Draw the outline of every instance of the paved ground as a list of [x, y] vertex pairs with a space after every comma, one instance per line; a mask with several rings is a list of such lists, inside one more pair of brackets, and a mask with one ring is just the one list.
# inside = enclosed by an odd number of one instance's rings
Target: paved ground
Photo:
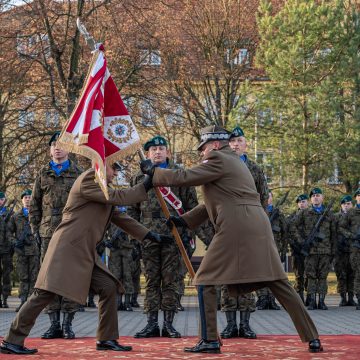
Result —
[[[326, 311], [315, 310], [310, 312], [321, 334], [360, 334], [360, 311], [356, 311], [354, 307], [338, 307], [339, 300], [339, 296], [330, 296], [325, 300], [330, 309]], [[259, 334], [297, 334], [288, 315], [284, 310], [277, 311], [269, 310], [257, 311], [251, 316], [251, 324], [254, 330]], [[198, 323], [198, 311], [196, 297], [184, 297], [182, 302], [185, 308], [185, 312], [179, 312], [174, 321], [174, 326], [185, 336], [193, 336], [197, 335]], [[125, 336], [131, 336], [144, 327], [147, 319], [140, 308], [132, 312], [118, 312], [120, 328], [120, 335]], [[73, 324], [76, 335], [80, 337], [85, 336], [95, 336], [97, 323], [97, 309], [86, 309], [86, 311], [81, 313], [76, 314]], [[15, 314], [14, 310], [19, 302], [17, 298], [9, 298], [10, 309], [0, 309], [0, 336], [4, 336]], [[48, 315], [41, 314], [29, 336], [38, 337], [49, 327]], [[221, 331], [225, 325], [225, 315], [218, 311], [218, 318], [219, 330]], [[162, 322], [162, 315], [160, 315], [160, 321]], [[140, 298], [140, 304], [142, 304], [142, 298]]]

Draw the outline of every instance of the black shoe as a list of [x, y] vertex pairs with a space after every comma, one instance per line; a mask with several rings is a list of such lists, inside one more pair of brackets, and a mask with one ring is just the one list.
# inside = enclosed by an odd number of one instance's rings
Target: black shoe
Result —
[[188, 347], [184, 348], [185, 353], [186, 352], [199, 353], [221, 353], [220, 347], [220, 343], [217, 341], [209, 341], [209, 342], [202, 339], [193, 347]]
[[158, 311], [152, 311], [147, 314], [148, 320], [147, 325], [141, 331], [136, 333], [133, 338], [145, 338], [156, 337], [160, 337], [160, 329], [158, 323]]
[[316, 305], [316, 294], [310, 294], [308, 295], [309, 301], [309, 305], [307, 307], [308, 310], [315, 310], [317, 308]]
[[238, 337], [238, 330], [236, 322], [236, 311], [226, 311], [225, 313], [227, 321], [227, 325], [221, 333], [220, 335], [222, 339], [223, 338], [226, 339]]
[[274, 295], [269, 295], [268, 298], [268, 309], [271, 310], [279, 310], [281, 309], [280, 306], [278, 306], [275, 300], [275, 299]]
[[249, 324], [250, 316], [250, 311], [240, 311], [240, 320], [239, 333], [239, 337], [243, 338], [252, 339], [256, 339], [257, 337], [256, 333], [251, 329]]
[[256, 305], [258, 310], [263, 310], [268, 309], [269, 306], [268, 301], [268, 297], [265, 295], [260, 295], [258, 299]]
[[349, 306], [355, 306], [357, 305], [355, 301], [354, 300], [354, 294], [350, 292], [348, 294], [348, 300], [346, 305]]
[[140, 306], [137, 300], [138, 295], [137, 293], [133, 293], [131, 299], [131, 306], [135, 308], [139, 308]]
[[12, 344], [3, 340], [0, 346], [0, 353], [5, 354], [27, 355], [29, 355], [37, 353], [39, 351], [36, 349], [29, 349], [25, 347], [20, 345]]
[[62, 334], [64, 339], [73, 339], [75, 338], [75, 334], [72, 329], [72, 321], [74, 317], [75, 313], [64, 313], [63, 315]]
[[316, 307], [320, 310], [328, 310], [328, 308], [325, 303], [324, 301], [325, 299], [325, 294], [319, 294], [319, 298], [318, 307]]
[[341, 296], [341, 300], [339, 304], [339, 307], [342, 307], [347, 305], [346, 294], [347, 293], [341, 293], [340, 296]]
[[63, 334], [62, 330], [60, 326], [60, 312], [52, 312], [54, 313], [49, 313], [49, 317], [51, 322], [51, 326], [50, 327], [41, 337], [43, 339], [49, 339], [62, 338]]
[[309, 342], [309, 352], [310, 352], [314, 353], [323, 351], [323, 348], [319, 339], [314, 339]]
[[7, 301], [7, 297], [4, 297], [3, 300], [2, 307], [5, 308], [9, 308]]
[[175, 313], [174, 311], [164, 311], [164, 321], [161, 335], [162, 337], [175, 338], [181, 338], [181, 335], [172, 325]]
[[109, 340], [107, 341], [97, 341], [96, 344], [96, 350], [103, 350], [122, 351], [131, 351], [133, 347], [129, 346], [125, 346], [120, 344], [115, 340]]
[[133, 311], [133, 310], [131, 306], [131, 294], [126, 294], [125, 297], [124, 307], [124, 311]]

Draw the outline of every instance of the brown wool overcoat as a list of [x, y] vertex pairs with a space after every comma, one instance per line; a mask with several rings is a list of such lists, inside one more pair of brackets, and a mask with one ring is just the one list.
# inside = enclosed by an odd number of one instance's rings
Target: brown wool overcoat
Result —
[[62, 221], [53, 234], [36, 282], [35, 288], [46, 290], [68, 298], [81, 304], [85, 303], [88, 295], [93, 268], [97, 266], [113, 277], [118, 284], [119, 292], [123, 292], [122, 286], [102, 262], [96, 251], [96, 244], [102, 240], [107, 226], [110, 221], [117, 225], [136, 239], [143, 240], [149, 230], [127, 215], [113, 211], [113, 205], [128, 205], [146, 200], [147, 196], [143, 184], [124, 190], [116, 190], [108, 188], [109, 200], [106, 199], [100, 187], [95, 181], [94, 169], [90, 169], [82, 174], [75, 182], [70, 192], [63, 214]]
[[201, 185], [204, 197], [204, 204], [198, 206], [182, 216], [192, 230], [209, 218], [215, 227], [215, 235], [205, 255], [193, 281], [194, 285], [229, 285], [253, 283], [283, 279], [287, 278], [282, 266], [273, 236], [268, 216], [262, 208], [252, 175], [246, 166], [227, 145], [218, 150], [213, 150], [204, 159], [201, 164], [190, 169], [171, 170], [156, 168], [153, 180], [154, 186], [197, 186]]

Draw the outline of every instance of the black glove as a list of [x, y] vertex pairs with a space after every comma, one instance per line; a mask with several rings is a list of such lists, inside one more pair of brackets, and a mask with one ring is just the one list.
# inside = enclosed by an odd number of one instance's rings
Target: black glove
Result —
[[152, 177], [154, 174], [155, 169], [155, 165], [153, 164], [151, 160], [147, 159], [148, 160], [142, 160], [140, 163], [140, 168], [143, 174], [144, 174], [148, 175]]
[[146, 235], [144, 239], [144, 240], [146, 239], [154, 242], [161, 243], [169, 243], [174, 242], [174, 240], [171, 236], [161, 235], [152, 231], [149, 231]]
[[153, 176], [150, 176], [146, 175], [143, 182], [144, 187], [146, 192], [147, 192], [151, 189], [153, 188], [152, 177]]
[[188, 228], [188, 226], [184, 219], [178, 216], [170, 215], [169, 219], [166, 220], [166, 224], [171, 230], [174, 224], [177, 228], [178, 227]]

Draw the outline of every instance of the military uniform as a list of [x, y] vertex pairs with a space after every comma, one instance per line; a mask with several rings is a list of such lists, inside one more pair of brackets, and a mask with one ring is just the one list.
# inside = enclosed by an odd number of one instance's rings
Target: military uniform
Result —
[[[287, 248], [287, 236], [288, 228], [286, 219], [284, 215], [279, 210], [278, 216], [274, 217], [271, 222], [272, 230], [275, 242], [282, 262], [284, 262], [286, 258]], [[274, 310], [278, 310], [281, 308], [276, 304], [274, 295], [271, 292], [269, 288], [263, 288], [256, 291], [258, 298], [257, 309], [261, 310], [268, 309]], [[268, 208], [268, 213], [270, 219], [273, 212], [273, 207]]]
[[8, 231], [9, 237], [14, 245], [16, 257], [16, 267], [20, 282], [19, 289], [19, 297], [21, 301], [21, 305], [17, 308], [17, 312], [32, 293], [39, 269], [39, 248], [37, 243], [31, 232], [28, 218], [27, 209], [22, 209], [15, 213], [10, 219], [8, 223]]
[[11, 242], [7, 234], [7, 225], [5, 220], [9, 211], [4, 208], [0, 215], [0, 297], [2, 294], [2, 300], [0, 299], [0, 307], [8, 308], [7, 299], [11, 292], [11, 272], [13, 268], [12, 261], [12, 247]]
[[[141, 250], [146, 282], [146, 286], [144, 304], [144, 310], [148, 315], [148, 325], [153, 324], [152, 329], [151, 336], [159, 336], [159, 330], [157, 320], [159, 310], [164, 310], [164, 315], [176, 313], [179, 299], [179, 280], [181, 279], [180, 270], [180, 254], [177, 246], [175, 240], [165, 244], [156, 244], [153, 242], [146, 240], [142, 244]], [[151, 230], [166, 235], [172, 236], [171, 232], [164, 222], [164, 214], [162, 213], [160, 205], [154, 190], [148, 191], [148, 200], [128, 208], [128, 214], [135, 219]], [[188, 212], [198, 204], [195, 188], [191, 187], [182, 187], [180, 188], [170, 188], [176, 197], [181, 200], [183, 209]], [[131, 187], [143, 181], [144, 176], [140, 171], [136, 176], [131, 179]], [[181, 238], [191, 236], [191, 231], [184, 229], [179, 229]], [[180, 167], [168, 162], [168, 168], [176, 169]], [[172, 215], [177, 215], [176, 211], [170, 206], [168, 206], [169, 210]], [[145, 337], [142, 331], [135, 335], [135, 337]], [[167, 335], [163, 327], [163, 337]], [[180, 336], [179, 332], [176, 337]]]
[[132, 279], [131, 266], [131, 257], [133, 246], [126, 233], [115, 225], [112, 225], [108, 231], [106, 246], [110, 248], [109, 269], [122, 284], [125, 290], [125, 301], [123, 305], [121, 295], [119, 295], [118, 306], [118, 310], [132, 311], [131, 304], [131, 296], [134, 291]]
[[[305, 274], [308, 280], [308, 285], [309, 305], [308, 310], [316, 309], [316, 293], [319, 293], [319, 302], [317, 307], [321, 309], [327, 309], [324, 300], [327, 293], [327, 277], [331, 267], [331, 262], [334, 254], [335, 224], [333, 213], [330, 211], [320, 226], [319, 233], [322, 239], [314, 243], [310, 250], [309, 255], [305, 257]], [[324, 206], [319, 213], [312, 206], [298, 212], [292, 224], [293, 229], [292, 233], [295, 238], [297, 243], [301, 246], [312, 230], [324, 211]]]
[[349, 210], [346, 215], [341, 217], [338, 223], [338, 230], [341, 235], [350, 242], [350, 261], [352, 269], [354, 273], [354, 288], [353, 290], [358, 300], [357, 310], [360, 310], [360, 206], [356, 204], [356, 207]]
[[[73, 161], [69, 160], [69, 167], [57, 174], [50, 164], [45, 165], [39, 172], [34, 182], [29, 216], [31, 227], [34, 234], [38, 234], [41, 240], [41, 262], [44, 258], [52, 236], [55, 230], [62, 220], [62, 212], [68, 198], [69, 193], [75, 181], [82, 172], [82, 171]], [[49, 315], [52, 325], [58, 324], [60, 320], [60, 311], [64, 313], [64, 320], [65, 328], [68, 328], [68, 324], [72, 321], [74, 315], [80, 308], [79, 304], [64, 297], [56, 296], [52, 302], [47, 306], [46, 311]], [[52, 333], [52, 327], [49, 335], [47, 331], [42, 337], [49, 338], [53, 338]], [[57, 333], [55, 337], [62, 337], [61, 328]]]
[[138, 296], [141, 292], [140, 280], [141, 272], [141, 260], [142, 256], [141, 251], [141, 247], [140, 243], [136, 240], [131, 238], [130, 242], [132, 245], [131, 261], [130, 265], [132, 282], [133, 290], [131, 301], [131, 306], [136, 308], [140, 307], [140, 306], [137, 300]]

